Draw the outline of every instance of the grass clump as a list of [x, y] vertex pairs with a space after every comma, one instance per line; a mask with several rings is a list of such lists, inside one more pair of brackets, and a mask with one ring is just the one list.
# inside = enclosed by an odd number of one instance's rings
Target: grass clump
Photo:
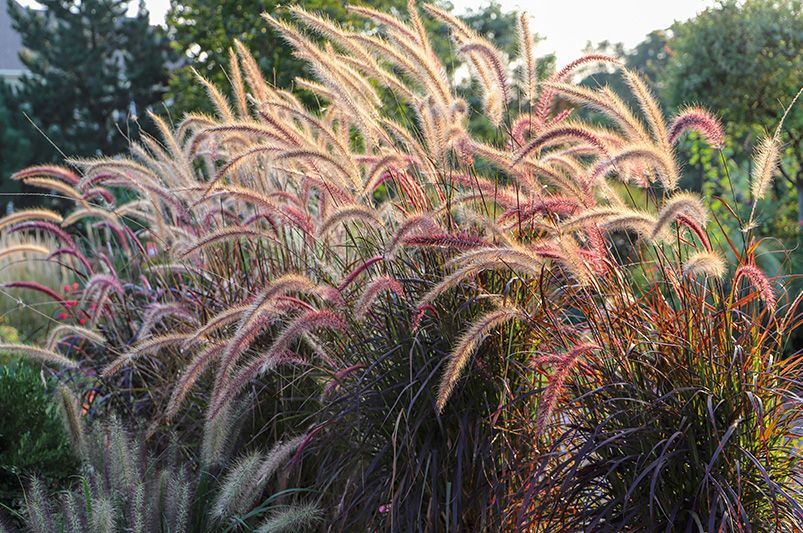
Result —
[[[718, 238], [705, 199], [677, 189], [681, 167], [673, 146], [688, 129], [722, 143], [722, 129], [709, 112], [693, 107], [667, 119], [641, 78], [611, 58], [593, 54], [538, 81], [525, 17], [519, 25], [523, 71], [517, 80], [489, 41], [437, 6], [424, 6], [425, 14], [445, 25], [482, 94], [482, 109], [470, 109], [434, 53], [418, 9], [412, 3], [405, 19], [361, 7], [350, 8], [376, 24], [376, 32], [356, 32], [294, 6], [289, 20], [265, 16], [314, 74], [297, 85], [319, 97], [315, 109], [265, 81], [253, 56], [236, 41], [229, 68], [238, 100], [234, 108], [218, 88], [205, 84], [218, 113], [188, 115], [175, 129], [154, 115], [162, 138], [144, 137], [128, 158], [71, 161], [77, 172], [45, 168], [18, 174], [18, 179], [58, 190], [77, 204], [57, 226], [43, 214], [36, 228], [49, 230], [76, 264], [83, 329], [60, 330], [47, 346], [94, 378], [107, 407], [128, 422], [145, 420], [148, 449], [163, 449], [172, 437], [188, 468], [165, 474], [179, 491], [165, 501], [210, 504], [195, 514], [170, 513], [170, 530], [224, 524], [273, 530], [305, 526], [331, 530], [518, 529], [553, 531], [691, 528], [742, 531], [792, 527], [800, 516], [798, 437], [793, 429], [800, 373], [796, 357], [783, 359], [784, 340], [796, 324], [797, 300], [789, 301], [756, 266], [749, 220], [741, 246]], [[122, 493], [129, 509], [145, 495], [165, 494], [162, 488], [137, 492], [136, 479], [157, 480], [142, 469], [144, 444], [136, 448], [115, 429], [104, 448], [125, 450], [130, 461], [106, 461], [121, 489], [98, 493], [97, 528], [115, 528], [149, 515], [112, 513]], [[571, 83], [573, 72], [592, 61], [619, 68], [638, 109], [608, 88], [592, 89]], [[575, 117], [572, 106], [589, 106], [607, 119], [592, 124]], [[772, 152], [759, 152], [758, 181], [772, 178]], [[469, 125], [480, 113], [496, 134], [480, 138]], [[726, 242], [736, 262], [728, 265], [717, 242]], [[0, 228], [23, 229], [13, 214]], [[259, 526], [254, 509], [272, 512]]]

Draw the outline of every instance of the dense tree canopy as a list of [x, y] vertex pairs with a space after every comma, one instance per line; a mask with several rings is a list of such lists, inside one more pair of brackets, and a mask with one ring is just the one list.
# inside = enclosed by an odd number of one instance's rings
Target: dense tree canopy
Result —
[[[775, 130], [785, 110], [803, 84], [803, 2], [799, 0], [748, 0], [741, 2], [726, 0], [687, 22], [677, 24], [672, 28], [671, 57], [664, 75], [667, 101], [674, 106], [689, 102], [698, 103], [717, 111], [729, 129], [729, 134], [735, 142], [750, 145]], [[781, 134], [786, 148], [780, 171], [788, 183], [796, 188], [799, 204], [799, 220], [803, 222], [803, 108], [799, 105], [792, 109]]]
[[[219, 87], [228, 86], [225, 70], [233, 40], [237, 39], [253, 52], [268, 80], [278, 87], [291, 88], [295, 77], [308, 75], [305, 64], [293, 55], [284, 39], [262, 19], [261, 14], [267, 12], [279, 18], [286, 16], [285, 2], [274, 0], [219, 1], [215, 0], [171, 0], [171, 8], [167, 16], [168, 33], [173, 43], [174, 51], [183, 58], [183, 65], [174, 72], [170, 82], [168, 101], [174, 119], [189, 111], [211, 108], [204, 90], [193, 74], [193, 69]], [[515, 13], [503, 11], [498, 3], [492, 2], [478, 10], [469, 11], [461, 17], [471, 27], [489, 38], [501, 49], [510, 54], [516, 49]], [[310, 11], [322, 14], [339, 23], [355, 27], [372, 25], [362, 17], [351, 15], [346, 7], [346, 3], [339, 0], [302, 0], [295, 3]], [[459, 62], [448, 38], [448, 30], [439, 23], [425, 18], [425, 23], [433, 34], [433, 45], [447, 67], [453, 71]], [[365, 5], [378, 10], [401, 13], [406, 10], [406, 0], [356, 0], [347, 4]], [[450, 9], [449, 2], [434, 2]]]
[[[305, 72], [304, 64], [292, 55], [284, 39], [261, 18], [261, 13], [268, 12], [281, 17], [281, 6], [287, 3], [277, 0], [171, 0], [171, 6], [166, 19], [168, 29], [175, 51], [183, 57], [185, 65], [175, 72], [171, 80], [169, 93], [171, 112], [180, 116], [185, 112], [210, 106], [204, 90], [192, 73], [192, 68], [219, 87], [228, 86], [224, 67], [228, 61], [229, 50], [236, 38], [253, 52], [268, 80], [280, 87], [290, 87], [295, 77]], [[334, 20], [344, 22], [350, 18], [344, 2], [337, 0], [306, 0], [298, 3], [308, 10], [322, 13]], [[373, 7], [380, 9], [404, 6], [404, 0], [383, 0], [379, 2], [366, 2]], [[367, 4], [359, 1], [353, 4]]]
[[136, 137], [138, 128], [137, 118], [147, 109], [160, 101], [166, 87], [168, 49], [163, 35], [148, 23], [148, 14], [142, 2], [135, 17], [126, 17], [127, 2], [123, 0], [41, 0], [44, 9], [25, 9], [10, 1], [9, 10], [15, 27], [21, 35], [24, 48], [22, 59], [30, 73], [24, 77], [15, 99], [41, 133], [26, 131], [33, 144], [32, 158], [37, 162], [57, 161], [65, 154], [80, 156], [115, 153], [125, 150], [131, 137]]
[[17, 202], [13, 195], [20, 191], [19, 183], [7, 180], [8, 176], [26, 165], [31, 164], [32, 144], [31, 136], [26, 130], [25, 118], [20, 109], [20, 104], [15, 97], [14, 89], [6, 82], [0, 82], [0, 135], [0, 190], [7, 195], [11, 193], [12, 197], [4, 198], [0, 209], [4, 209], [7, 201]]

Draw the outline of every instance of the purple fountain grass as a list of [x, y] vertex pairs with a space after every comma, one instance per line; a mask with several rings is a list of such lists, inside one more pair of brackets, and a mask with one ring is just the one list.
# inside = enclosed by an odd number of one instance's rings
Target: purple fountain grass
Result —
[[368, 312], [371, 306], [380, 293], [385, 292], [391, 292], [400, 298], [404, 298], [404, 290], [402, 285], [397, 280], [387, 276], [382, 276], [371, 281], [365, 288], [356, 304], [356, 308], [355, 316], [362, 319]]
[[[609, 63], [616, 65], [620, 63], [619, 59], [609, 56], [601, 54], [589, 54], [570, 62], [552, 76], [551, 81], [558, 82], [565, 80], [580, 67], [596, 62]], [[535, 114], [543, 123], [551, 112], [555, 92], [548, 86], [546, 86], [539, 97], [538, 103]]]
[[378, 255], [363, 260], [361, 263], [344, 277], [337, 287], [338, 291], [342, 292], [364, 272], [374, 265], [387, 259], [384, 255]]
[[485, 336], [493, 329], [510, 320], [517, 319], [521, 320], [525, 319], [524, 313], [518, 308], [504, 307], [488, 313], [479, 318], [463, 335], [450, 355], [438, 392], [437, 401], [437, 407], [439, 411], [443, 410], [461, 374], [469, 359], [473, 355]]
[[668, 132], [668, 143], [675, 144], [684, 133], [688, 131], [695, 131], [705, 137], [709, 144], [716, 148], [721, 147], [724, 142], [724, 133], [721, 124], [711, 113], [704, 109], [697, 107], [687, 107], [678, 112], [675, 116]]
[[[71, 162], [79, 172], [57, 167], [31, 167], [15, 178], [52, 190], [73, 206], [63, 216], [48, 210], [19, 210], [0, 221], [0, 233], [34, 232], [53, 237], [61, 248], [47, 255], [82, 280], [80, 311], [69, 307], [84, 329], [67, 322], [30, 356], [67, 366], [101, 369], [99, 412], [133, 405], [129, 418], [152, 416], [150, 437], [161, 446], [175, 430], [181, 447], [215, 476], [237, 447], [278, 443], [269, 454], [254, 453], [208, 488], [222, 491], [216, 516], [242, 515], [280, 469], [271, 498], [295, 498], [296, 489], [313, 489], [331, 530], [393, 529], [546, 529], [585, 530], [642, 513], [627, 506], [643, 499], [628, 490], [642, 473], [668, 494], [696, 503], [700, 498], [662, 480], [678, 470], [701, 472], [683, 450], [656, 463], [652, 452], [682, 439], [658, 434], [649, 454], [640, 453], [638, 438], [619, 440], [615, 425], [639, 418], [645, 404], [659, 414], [685, 393], [682, 379], [710, 376], [715, 420], [742, 391], [719, 399], [719, 388], [733, 386], [724, 357], [744, 357], [754, 338], [724, 335], [736, 326], [755, 332], [777, 312], [782, 296], [752, 262], [736, 265], [734, 278], [709, 232], [709, 202], [693, 194], [676, 192], [681, 168], [674, 149], [684, 134], [694, 130], [716, 146], [724, 144], [722, 127], [708, 111], [689, 107], [668, 120], [645, 80], [608, 55], [588, 55], [545, 77], [534, 57], [534, 38], [525, 15], [518, 19], [519, 58], [512, 61], [466, 23], [437, 6], [424, 6], [429, 17], [444, 25], [477, 93], [464, 93], [438, 55], [414, 3], [406, 19], [364, 7], [348, 8], [362, 23], [351, 28], [297, 7], [264, 18], [309, 69], [310, 79], [296, 80], [306, 96], [269, 84], [254, 57], [237, 41], [229, 53], [230, 93], [200, 78], [214, 114], [190, 114], [175, 128], [153, 115], [159, 138], [145, 135], [126, 157]], [[605, 451], [627, 465], [631, 455], [657, 467], [628, 469], [630, 478], [598, 486], [541, 514], [540, 502], [569, 495], [575, 475], [591, 477], [592, 462], [614, 479], [618, 471], [591, 453], [609, 439], [628, 452]], [[727, 470], [709, 456], [697, 483], [707, 495], [714, 471], [747, 507], [760, 499], [747, 486], [775, 494], [755, 475], [737, 487]], [[752, 186], [756, 201], [767, 194], [781, 148], [773, 136], [757, 151]], [[573, 77], [593, 62], [618, 71], [624, 83], [598, 88], [575, 84]], [[753, 468], [731, 451], [718, 427], [696, 434], [697, 452], [720, 447], [740, 474]], [[765, 368], [758, 380], [773, 388], [774, 368], [733, 360], [732, 369]], [[730, 435], [753, 454], [755, 437], [738, 423]], [[656, 403], [644, 384], [663, 386], [675, 379], [681, 384]], [[65, 297], [33, 280], [14, 288], [38, 290], [66, 306]], [[753, 306], [724, 317], [717, 313], [733, 303]], [[706, 422], [705, 404], [682, 423]], [[582, 421], [597, 410], [612, 415], [587, 426]], [[612, 511], [586, 518], [610, 497]], [[752, 256], [755, 242], [745, 231], [746, 248]], [[765, 413], [773, 414], [774, 400], [766, 395]], [[620, 484], [627, 487], [623, 499], [611, 494]], [[610, 394], [603, 403], [591, 405], [592, 396]], [[761, 461], [785, 454], [773, 448]], [[113, 375], [131, 362], [137, 370]], [[548, 470], [556, 463], [580, 468]], [[632, 392], [632, 405], [618, 405]]]
[[8, 289], [19, 289], [32, 290], [44, 294], [69, 311], [70, 307], [62, 296], [54, 290], [41, 284], [42, 283], [31, 281], [17, 281], [3, 284], [2, 287]]
[[546, 366], [554, 366], [554, 371], [550, 378], [547, 386], [539, 401], [539, 407], [536, 416], [536, 427], [535, 432], [536, 436], [541, 435], [559, 402], [560, 398], [563, 393], [565, 382], [579, 362], [581, 357], [594, 350], [598, 350], [599, 346], [593, 343], [581, 343], [562, 354], [545, 354], [534, 357], [530, 362], [530, 366], [536, 369]]
[[754, 263], [743, 263], [737, 269], [734, 275], [733, 283], [736, 287], [742, 279], [745, 279], [757, 290], [760, 297], [771, 311], [776, 310], [777, 302], [775, 292], [769, 279]]
[[36, 221], [24, 222], [14, 225], [9, 231], [10, 233], [27, 230], [38, 230], [52, 235], [63, 242], [68, 246], [75, 249], [75, 241], [68, 233], [61, 228], [50, 222], [38, 220]]
[[223, 352], [226, 346], [226, 342], [220, 342], [208, 346], [194, 357], [191, 362], [185, 369], [177, 381], [165, 412], [165, 417], [168, 421], [174, 419], [177, 415], [185, 398], [200, 377], [204, 372]]
[[0, 348], [4, 353], [17, 354], [47, 363], [53, 364], [71, 369], [75, 369], [79, 368], [78, 362], [71, 360], [57, 352], [51, 350], [23, 344], [5, 343], [0, 343]]
[[139, 357], [159, 350], [165, 347], [181, 345], [187, 339], [189, 335], [185, 333], [171, 333], [157, 336], [144, 340], [131, 348], [129, 351], [121, 355], [110, 363], [103, 369], [102, 374], [105, 378], [116, 373]]
[[65, 167], [54, 165], [42, 165], [29, 167], [21, 171], [15, 172], [10, 179], [19, 180], [23, 180], [28, 178], [41, 176], [59, 179], [68, 184], [74, 186], [80, 182], [79, 176], [73, 171]]
[[581, 125], [572, 125], [570, 126], [561, 126], [548, 129], [525, 144], [512, 161], [510, 165], [515, 166], [532, 152], [550, 144], [563, 142], [568, 139], [576, 139], [587, 143], [597, 149], [602, 156], [609, 157], [607, 145], [590, 129]]

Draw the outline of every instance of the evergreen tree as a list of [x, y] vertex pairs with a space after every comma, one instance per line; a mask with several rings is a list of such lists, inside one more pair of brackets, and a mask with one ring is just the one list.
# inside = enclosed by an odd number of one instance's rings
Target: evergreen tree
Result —
[[32, 159], [32, 141], [26, 130], [26, 120], [23, 114], [13, 88], [7, 83], [0, 81], [0, 214], [4, 213], [8, 202], [19, 204], [21, 199], [17, 196], [21, 191], [19, 182], [7, 179], [12, 173], [31, 163]]
[[135, 17], [126, 17], [127, 4], [126, 0], [40, 0], [44, 10], [24, 9], [9, 0], [9, 10], [15, 28], [21, 35], [24, 48], [21, 58], [30, 71], [22, 80], [17, 96], [22, 108], [41, 133], [29, 124], [25, 133], [32, 141], [32, 162], [58, 161], [64, 156], [93, 156], [101, 153], [111, 154], [125, 150], [130, 138], [136, 137], [139, 129], [137, 118], [146, 109], [159, 102], [166, 88], [168, 47], [161, 30], [148, 25], [148, 15], [142, 2]]

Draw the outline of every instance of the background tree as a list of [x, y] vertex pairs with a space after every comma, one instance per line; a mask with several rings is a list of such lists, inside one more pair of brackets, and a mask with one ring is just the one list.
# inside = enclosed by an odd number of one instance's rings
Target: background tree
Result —
[[[743, 2], [724, 0], [718, 6], [708, 9], [695, 18], [672, 26], [671, 57], [664, 74], [666, 101], [674, 107], [686, 102], [699, 103], [719, 113], [733, 142], [745, 145], [749, 148], [740, 153], [750, 153], [749, 149], [756, 141], [775, 129], [786, 107], [803, 84], [803, 2], [799, 0], [747, 0]], [[776, 194], [789, 199], [794, 188], [798, 199], [797, 221], [803, 223], [803, 108], [799, 104], [791, 111], [782, 133], [786, 148], [780, 170], [786, 181], [776, 184]]]
[[12, 173], [32, 163], [32, 141], [29, 134], [26, 130], [30, 127], [21, 111], [19, 102], [16, 98], [14, 89], [7, 83], [0, 81], [0, 134], [0, 194], [2, 194], [0, 206], [0, 212], [4, 212], [8, 201], [18, 204], [21, 199], [17, 195], [21, 190], [19, 182], [6, 179]]
[[[643, 41], [639, 43], [631, 50], [627, 50], [622, 43], [612, 43], [608, 41], [604, 41], [592, 47], [590, 43], [586, 48], [587, 53], [600, 53], [620, 58], [627, 68], [638, 72], [651, 87], [659, 99], [663, 96], [662, 92], [663, 74], [669, 59], [669, 51], [670, 33], [666, 30], [659, 29], [650, 32]], [[582, 84], [594, 87], [609, 85], [635, 107], [635, 100], [628, 90], [619, 72], [608, 69], [600, 72], [593, 72], [584, 79]]]
[[148, 14], [142, 1], [135, 17], [126, 17], [127, 2], [123, 0], [41, 0], [44, 9], [25, 9], [12, 2], [7, 5], [16, 30], [20, 33], [24, 48], [21, 58], [31, 73], [23, 77], [16, 98], [21, 109], [42, 132], [37, 134], [33, 125], [27, 124], [24, 132], [32, 144], [31, 161], [44, 162], [61, 160], [64, 154], [71, 156], [90, 156], [116, 153], [126, 150], [130, 137], [136, 137], [139, 126], [136, 118], [145, 110], [160, 101], [166, 88], [168, 47], [160, 30], [148, 24]]
[[[307, 75], [306, 66], [290, 52], [285, 40], [260, 17], [264, 11], [281, 18], [284, 14], [281, 6], [288, 4], [278, 0], [171, 0], [171, 7], [166, 18], [168, 33], [173, 43], [174, 52], [181, 58], [182, 64], [172, 75], [167, 100], [170, 113], [176, 120], [189, 111], [212, 110], [205, 91], [192, 72], [192, 68], [221, 88], [229, 86], [225, 70], [233, 40], [238, 39], [254, 54], [267, 79], [282, 88], [291, 88], [295, 77]], [[516, 48], [515, 13], [503, 11], [498, 3], [492, 2], [478, 10], [469, 10], [462, 18], [471, 27], [489, 38], [501, 49], [511, 55]], [[350, 14], [341, 0], [301, 0], [296, 3], [308, 10], [323, 14], [337, 22], [357, 27], [374, 25], [364, 18]], [[424, 16], [424, 21], [429, 31], [433, 32], [433, 46], [452, 73], [460, 63], [448, 37], [448, 29]], [[356, 0], [347, 4], [368, 6], [381, 11], [405, 12], [407, 0]], [[451, 3], [435, 1], [438, 5], [451, 9]]]
[[[287, 3], [277, 0], [171, 0], [171, 6], [166, 17], [166, 23], [174, 50], [182, 59], [183, 65], [172, 74], [168, 99], [171, 114], [178, 118], [188, 111], [207, 110], [211, 109], [206, 93], [193, 74], [192, 68], [219, 87], [224, 88], [229, 86], [224, 69], [228, 62], [228, 52], [235, 38], [239, 40], [254, 54], [267, 79], [279, 87], [289, 88], [296, 77], [305, 73], [305, 65], [292, 54], [285, 40], [261, 18], [262, 12], [269, 12], [277, 16], [283, 16], [281, 6]], [[339, 0], [304, 0], [297, 3], [308, 10], [321, 13], [338, 22], [354, 22], [361, 19], [349, 16], [345, 3]], [[405, 5], [405, 0], [382, 0], [377, 2], [350, 2], [356, 5], [365, 5], [382, 10], [391, 7], [401, 7]]]

